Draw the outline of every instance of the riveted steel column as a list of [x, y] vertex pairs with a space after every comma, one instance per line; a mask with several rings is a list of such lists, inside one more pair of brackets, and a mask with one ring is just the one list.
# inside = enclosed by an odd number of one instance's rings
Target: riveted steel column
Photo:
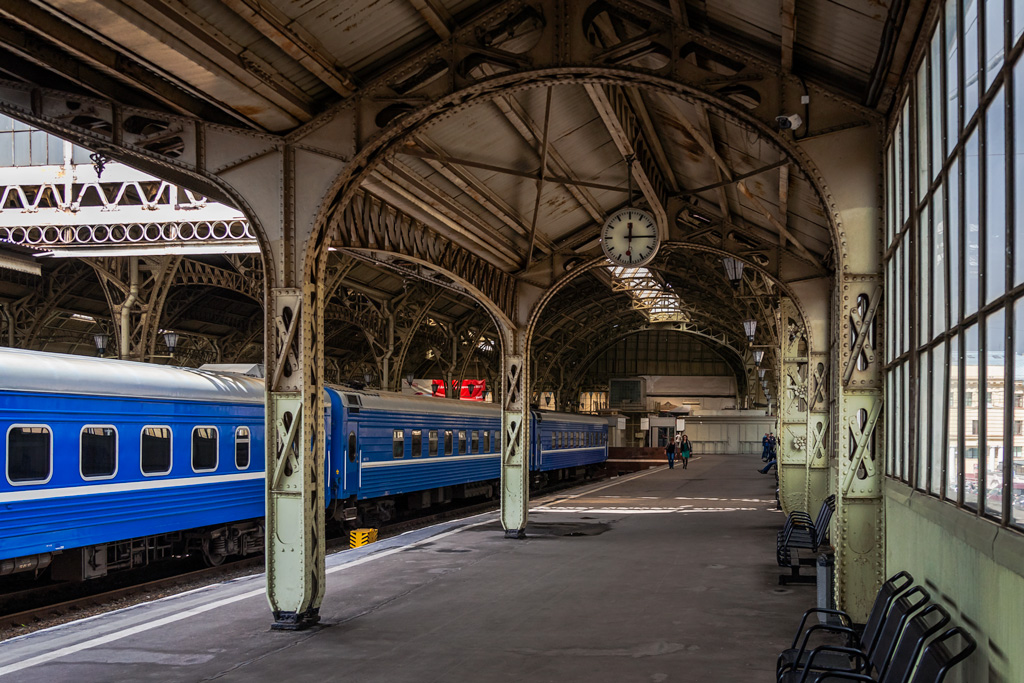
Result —
[[524, 538], [528, 514], [529, 492], [529, 396], [527, 332], [522, 328], [507, 331], [503, 347], [502, 422], [501, 515], [502, 524], [507, 538]]
[[838, 294], [837, 377], [840, 394], [835, 417], [836, 421], [835, 466], [832, 470], [833, 488], [837, 495], [837, 513], [832, 542], [836, 547], [836, 600], [855, 620], [865, 621], [881, 577], [884, 573], [884, 510], [882, 498], [882, 482], [884, 470], [880, 422], [882, 404], [881, 355], [877, 346], [879, 335], [879, 313], [882, 290], [881, 276], [842, 274]]
[[807, 447], [808, 346], [806, 331], [800, 313], [791, 299], [783, 298], [780, 303], [780, 328], [782, 347], [779, 392], [779, 457], [778, 464], [780, 501], [785, 512], [810, 509], [807, 497], [810, 454]]
[[809, 511], [814, 514], [828, 493], [828, 443], [829, 410], [827, 378], [829, 357], [826, 353], [812, 351], [811, 340], [801, 313], [792, 299], [786, 298], [780, 302], [780, 316], [782, 340], [782, 369], [780, 387], [780, 499], [787, 514], [794, 509]]

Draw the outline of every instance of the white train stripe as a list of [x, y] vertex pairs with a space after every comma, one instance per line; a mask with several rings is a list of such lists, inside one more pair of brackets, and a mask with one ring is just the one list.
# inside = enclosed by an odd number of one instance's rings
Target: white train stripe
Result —
[[151, 479], [129, 482], [100, 484], [55, 488], [24, 489], [0, 494], [0, 503], [20, 502], [110, 493], [117, 493], [207, 485], [259, 479], [263, 480], [265, 476], [263, 471], [248, 471], [243, 473], [220, 475], [198, 475], [193, 477], [169, 479]]
[[388, 461], [365, 462], [361, 463], [361, 467], [366, 469], [410, 465], [438, 463], [463, 462], [473, 460], [500, 459], [500, 453], [491, 453], [489, 454], [467, 455], [436, 457], [438, 456], [426, 457], [421, 457]]

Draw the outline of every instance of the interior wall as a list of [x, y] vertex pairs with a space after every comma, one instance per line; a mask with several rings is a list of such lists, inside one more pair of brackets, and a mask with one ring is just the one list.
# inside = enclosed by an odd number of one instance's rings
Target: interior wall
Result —
[[1024, 602], [1024, 537], [979, 517], [968, 515], [952, 506], [895, 480], [887, 480], [885, 490], [886, 542], [886, 572], [889, 576], [904, 569], [949, 611], [955, 622], [967, 628], [978, 641], [978, 650], [946, 678], [947, 683], [1015, 683], [1024, 680], [1024, 620], [1019, 613]]

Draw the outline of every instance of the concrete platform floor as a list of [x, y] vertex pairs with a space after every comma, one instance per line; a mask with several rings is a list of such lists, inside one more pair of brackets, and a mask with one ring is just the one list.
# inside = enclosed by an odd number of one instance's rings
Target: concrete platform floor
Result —
[[249, 577], [0, 643], [0, 681], [96, 682], [103, 681], [253, 681], [395, 683], [462, 682], [728, 682], [773, 680], [775, 657], [787, 644], [802, 612], [816, 602], [814, 586], [779, 587], [774, 555], [775, 533], [784, 519], [774, 508], [774, 478], [759, 474], [757, 456], [713, 455], [694, 459], [687, 470], [662, 467], [604, 482], [535, 505], [525, 541], [504, 540], [494, 513], [422, 530], [328, 557], [328, 585], [319, 627], [300, 633], [272, 632], [261, 577]]

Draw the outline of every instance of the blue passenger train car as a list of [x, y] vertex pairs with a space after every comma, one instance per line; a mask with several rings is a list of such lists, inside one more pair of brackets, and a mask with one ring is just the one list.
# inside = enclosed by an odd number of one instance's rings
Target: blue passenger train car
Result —
[[[63, 551], [53, 571], [56, 576], [101, 576], [114, 567], [137, 564], [141, 555], [171, 554], [192, 542], [213, 560], [232, 534], [235, 546], [249, 542], [262, 549], [261, 525], [221, 528], [220, 534], [187, 538], [182, 531], [262, 517], [264, 508], [263, 383], [253, 378], [139, 363], [5, 349], [0, 352], [0, 434], [4, 434], [3, 453], [5, 476], [0, 485], [0, 574], [12, 573], [27, 564], [47, 565], [56, 551]], [[109, 552], [105, 544], [123, 542]]]
[[[230, 555], [248, 555], [263, 550], [264, 478], [264, 381], [236, 374], [0, 348], [0, 455], [6, 474], [0, 486], [0, 575], [51, 567], [53, 578], [92, 578], [171, 555], [201, 554], [213, 565]], [[372, 525], [387, 521], [397, 513], [459, 499], [495, 495], [500, 474], [500, 410], [497, 405], [327, 387], [326, 504], [333, 520]], [[590, 416], [533, 411], [530, 466], [537, 482], [584, 471], [607, 458], [607, 424]]]

